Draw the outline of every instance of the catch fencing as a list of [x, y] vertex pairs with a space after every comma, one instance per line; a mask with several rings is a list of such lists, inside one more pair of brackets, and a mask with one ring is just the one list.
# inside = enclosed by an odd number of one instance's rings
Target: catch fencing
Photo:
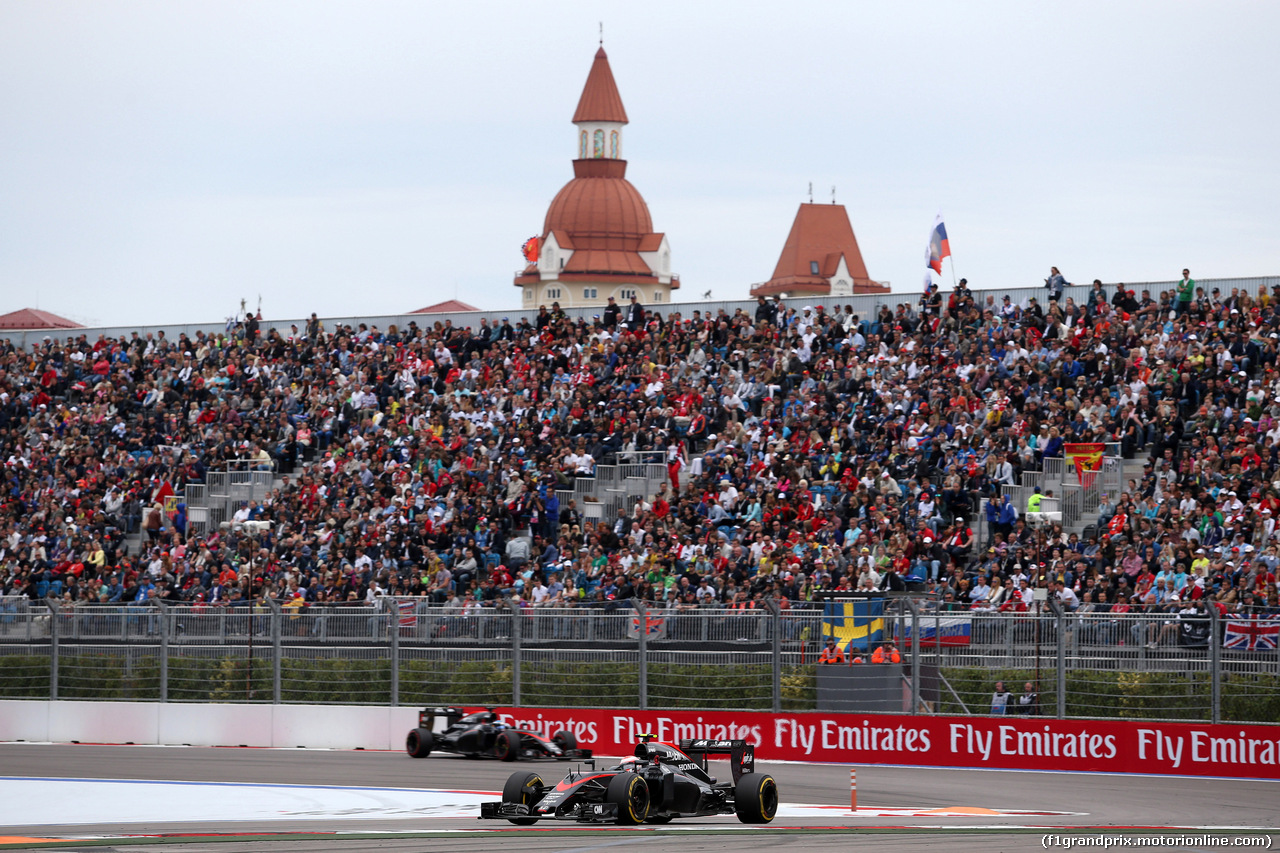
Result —
[[[826, 629], [818, 608], [668, 611], [612, 601], [608, 607], [449, 609], [415, 599], [386, 600], [383, 606], [293, 609], [271, 601], [235, 607], [147, 605], [72, 607], [7, 597], [0, 600], [0, 694], [12, 698], [419, 705], [443, 704], [602, 708], [793, 711], [828, 710], [819, 685], [835, 671], [818, 661]], [[1280, 618], [1262, 613], [1248, 620], [1222, 620], [1211, 607], [1204, 615], [1068, 613], [1052, 602], [1025, 613], [937, 610], [929, 600], [891, 598], [865, 637], [870, 646], [892, 641], [901, 655], [901, 701], [895, 714], [990, 714], [997, 681], [1019, 696], [1034, 694], [1037, 712], [1056, 717], [1280, 722], [1280, 657], [1275, 640]], [[866, 646], [840, 660], [860, 676], [874, 669]]]

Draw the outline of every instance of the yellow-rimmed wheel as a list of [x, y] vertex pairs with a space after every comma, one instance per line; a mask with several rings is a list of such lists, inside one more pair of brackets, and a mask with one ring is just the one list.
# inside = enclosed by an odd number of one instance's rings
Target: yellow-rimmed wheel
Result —
[[[510, 776], [503, 788], [502, 799], [504, 803], [524, 804], [531, 807], [535, 806], [542, 796], [544, 784], [538, 773], [524, 772], [518, 772]], [[508, 818], [509, 822], [518, 825], [531, 825], [537, 823], [538, 817], [523, 818]]]
[[751, 773], [741, 776], [735, 787], [734, 805], [736, 814], [740, 822], [748, 824], [761, 824], [771, 822], [775, 817], [778, 806], [778, 792], [776, 783], [771, 775]]
[[648, 785], [642, 777], [634, 773], [618, 773], [610, 782], [606, 792], [606, 802], [617, 804], [618, 810], [618, 824], [634, 825], [642, 823], [648, 818], [650, 802]]

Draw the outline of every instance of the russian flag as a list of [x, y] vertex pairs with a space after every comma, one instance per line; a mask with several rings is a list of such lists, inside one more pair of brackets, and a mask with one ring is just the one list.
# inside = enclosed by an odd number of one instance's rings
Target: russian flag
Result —
[[940, 213], [936, 219], [934, 227], [931, 233], [927, 254], [927, 266], [940, 275], [942, 268], [942, 260], [951, 255], [948, 238], [942, 216]]

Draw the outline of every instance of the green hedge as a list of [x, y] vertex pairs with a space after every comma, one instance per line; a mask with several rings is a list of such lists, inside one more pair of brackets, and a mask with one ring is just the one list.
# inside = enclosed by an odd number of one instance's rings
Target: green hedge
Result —
[[48, 698], [50, 690], [50, 663], [48, 657], [33, 655], [0, 655], [0, 696], [7, 698]]
[[[1208, 674], [1083, 670], [1068, 672], [1066, 711], [1069, 717], [1205, 720], [1212, 714]], [[772, 699], [772, 672], [766, 664], [649, 664], [649, 706], [655, 708], [769, 709]], [[634, 662], [540, 661], [535, 659], [522, 662], [521, 704], [536, 707], [637, 707], [640, 675]], [[399, 669], [401, 705], [511, 705], [513, 699], [511, 662], [504, 660], [437, 661], [403, 660]], [[390, 661], [332, 657], [317, 659], [287, 659], [281, 663], [282, 701], [303, 704], [387, 704], [391, 697]], [[268, 658], [202, 658], [170, 656], [168, 696], [171, 701], [203, 702], [272, 701], [272, 664]], [[60, 660], [59, 697], [72, 699], [159, 700], [160, 693], [159, 658], [131, 656], [127, 650], [110, 650], [90, 655], [65, 656]], [[943, 714], [987, 714], [995, 682], [1002, 679], [1016, 696], [1036, 674], [1030, 669], [945, 668], [941, 673], [964, 705], [943, 684], [937, 711]], [[1228, 675], [1220, 685], [1223, 721], [1280, 722], [1280, 677], [1268, 674]], [[50, 688], [49, 658], [41, 655], [0, 655], [0, 694], [7, 698], [48, 698]], [[785, 711], [808, 711], [816, 709], [816, 665], [786, 667], [781, 676], [782, 704]], [[1047, 715], [1057, 712], [1054, 669], [1041, 668], [1041, 705]]]
[[[1211, 718], [1211, 681], [1207, 672], [1172, 673], [1105, 670], [1068, 671], [1066, 681], [1066, 716], [1071, 717], [1101, 717], [1119, 719], [1146, 719], [1207, 720]], [[1272, 675], [1249, 675], [1227, 674], [1221, 682], [1221, 720], [1238, 722], [1280, 722], [1280, 679]], [[1035, 682], [1035, 671], [1027, 669], [945, 668], [941, 672], [972, 714], [987, 714], [995, 683], [1003, 679], [1008, 690], [1018, 695], [1027, 681]], [[1042, 708], [1046, 714], [1056, 714], [1056, 671], [1042, 668], [1040, 678]], [[963, 714], [961, 705], [944, 684], [941, 691], [939, 712], [945, 714]]]
[[503, 661], [488, 660], [443, 662], [437, 661], [412, 660], [400, 662], [400, 703], [407, 705], [466, 705], [487, 706], [508, 705], [512, 703], [512, 671], [510, 665]]

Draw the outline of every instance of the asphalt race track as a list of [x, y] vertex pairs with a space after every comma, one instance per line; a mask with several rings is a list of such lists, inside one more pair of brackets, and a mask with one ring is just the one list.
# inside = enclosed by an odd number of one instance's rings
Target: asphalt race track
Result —
[[[757, 768], [777, 778], [783, 806], [778, 819], [766, 829], [744, 827], [731, 817], [673, 822], [665, 827], [582, 827], [545, 821], [532, 829], [474, 820], [470, 803], [490, 797], [519, 765], [446, 756], [414, 760], [398, 752], [384, 752], [26, 744], [0, 744], [0, 843], [36, 844], [22, 839], [59, 839], [70, 849], [140, 851], [160, 843], [174, 851], [282, 850], [292, 853], [362, 850], [464, 851], [505, 850], [566, 851], [753, 850], [774, 849], [845, 850], [854, 845], [909, 851], [943, 843], [951, 849], [1004, 850], [1041, 848], [1045, 833], [1080, 835], [1100, 826], [1149, 835], [1172, 827], [1223, 828], [1218, 834], [1280, 835], [1280, 787], [1274, 782], [862, 766], [858, 768], [859, 813], [849, 812], [849, 766], [760, 762]], [[565, 763], [543, 762], [535, 766], [556, 779], [569, 767]], [[184, 786], [149, 784], [157, 782], [210, 783]]]

